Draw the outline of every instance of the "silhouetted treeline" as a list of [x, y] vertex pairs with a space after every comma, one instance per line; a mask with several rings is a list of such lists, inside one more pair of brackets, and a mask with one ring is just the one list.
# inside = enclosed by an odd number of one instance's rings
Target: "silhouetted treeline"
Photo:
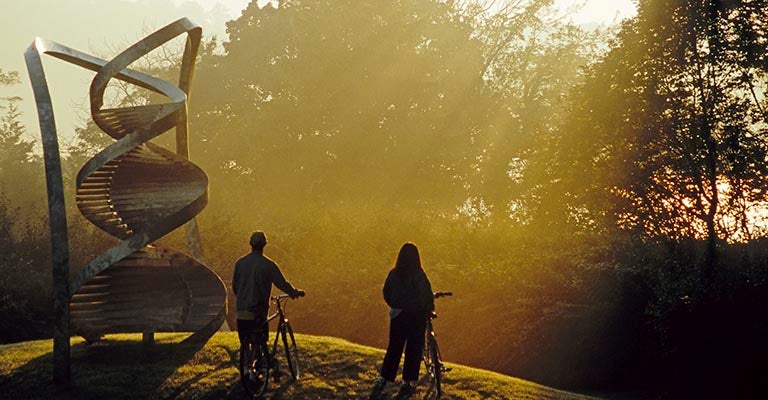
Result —
[[[637, 17], [626, 21], [615, 31], [587, 31], [558, 17], [548, 1], [503, 2], [489, 9], [479, 3], [414, 0], [396, 2], [295, 0], [260, 9], [253, 3], [228, 25], [229, 40], [207, 42], [197, 69], [191, 96], [192, 158], [210, 174], [210, 204], [199, 219], [208, 261], [226, 282], [251, 230], [264, 229], [271, 239], [266, 251], [308, 296], [289, 305], [295, 329], [383, 347], [386, 337], [386, 311], [380, 290], [400, 244], [410, 239], [419, 245], [434, 289], [455, 291], [455, 297], [439, 300], [437, 328], [446, 359], [564, 387], [588, 390], [636, 390], [679, 398], [761, 398], [768, 325], [768, 243], [766, 239], [766, 105], [765, 97], [768, 6], [762, 1], [691, 1], [639, 0]], [[45, 319], [49, 284], [41, 166], [28, 140], [4, 141], [0, 150], [26, 161], [0, 162], [0, 225], [3, 229], [2, 342], [47, 334], [38, 322]], [[109, 238], [83, 222], [73, 209], [73, 268], [84, 265]], [[91, 125], [80, 128], [66, 158], [69, 176], [107, 140]], [[9, 102], [1, 138], [14, 138], [19, 129]], [[151, 94], [128, 90], [123, 102], [153, 101]], [[27, 206], [14, 197], [28, 180]], [[183, 249], [183, 235], [176, 233], [164, 241]], [[167, 74], [167, 64], [157, 63], [152, 73]]]

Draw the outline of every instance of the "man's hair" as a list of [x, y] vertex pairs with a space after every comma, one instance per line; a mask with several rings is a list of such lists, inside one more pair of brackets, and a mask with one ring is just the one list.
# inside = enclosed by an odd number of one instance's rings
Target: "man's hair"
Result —
[[251, 234], [249, 242], [252, 248], [258, 250], [263, 250], [267, 242], [266, 236], [263, 231], [255, 231]]

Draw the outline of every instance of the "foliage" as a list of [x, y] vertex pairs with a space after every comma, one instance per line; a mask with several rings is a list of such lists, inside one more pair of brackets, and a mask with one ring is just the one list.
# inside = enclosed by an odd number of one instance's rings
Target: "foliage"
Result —
[[[563, 174], [562, 191], [568, 193], [572, 207], [588, 209], [591, 220], [605, 219], [626, 229], [635, 229], [649, 236], [667, 237], [677, 241], [683, 238], [705, 238], [711, 242], [710, 253], [717, 240], [738, 241], [749, 240], [763, 228], [755, 224], [753, 214], [764, 208], [767, 167], [762, 94], [751, 95], [764, 77], [762, 72], [747, 62], [755, 47], [763, 44], [759, 36], [740, 36], [741, 25], [765, 19], [766, 8], [752, 11], [756, 2], [664, 1], [641, 1], [637, 18], [625, 22], [609, 53], [590, 70], [588, 79], [574, 94], [570, 120], [563, 129], [563, 137], [553, 151], [553, 169]], [[731, 17], [738, 14], [741, 19], [736, 23]]]
[[4, 85], [2, 86], [16, 84], [20, 82], [18, 74], [19, 73], [15, 71], [11, 71], [5, 72], [1, 69], [0, 70], [0, 85]]
[[[520, 128], [508, 133], [517, 118], [508, 107], [511, 92], [501, 93], [506, 80], [518, 82], [512, 71], [501, 67], [504, 61], [520, 56], [521, 39], [534, 23], [544, 29], [534, 16], [546, 1], [511, 2], [503, 23], [479, 27], [468, 11], [453, 7], [451, 2], [417, 1], [386, 3], [369, 1], [329, 2], [304, 0], [281, 3], [280, 8], [258, 8], [254, 1], [239, 19], [228, 23], [229, 41], [224, 42], [225, 54], [202, 59], [194, 92], [206, 94], [192, 101], [193, 129], [201, 142], [196, 145], [225, 198], [258, 198], [259, 208], [283, 214], [312, 203], [321, 209], [396, 209], [423, 215], [451, 215], [469, 198], [481, 199], [494, 185], [482, 185], [486, 175], [496, 182], [507, 178], [509, 145], [517, 143], [493, 138], [519, 136]], [[533, 55], [518, 63], [520, 68], [545, 69]], [[496, 196], [485, 201], [499, 201], [502, 221], [507, 200]], [[538, 78], [542, 86], [555, 79], [552, 73]], [[530, 90], [538, 96], [538, 87]], [[486, 161], [492, 156], [494, 166]]]
[[41, 159], [34, 153], [34, 141], [29, 138], [25, 126], [19, 121], [20, 114], [17, 106], [18, 98], [7, 99], [5, 105], [0, 105], [0, 111], [4, 112], [0, 119], [0, 186], [5, 194], [15, 206], [27, 208], [31, 208], [37, 200], [36, 195], [42, 187], [42, 179], [38, 169]]
[[[764, 230], [768, 147], [765, 134], [765, 63], [760, 51], [765, 45], [765, 1], [703, 1], [639, 0], [637, 17], [623, 23], [608, 53], [588, 69], [586, 80], [569, 96], [570, 112], [562, 128], [539, 154], [547, 161], [536, 164], [534, 173], [545, 177], [541, 191], [554, 200], [546, 211], [555, 210], [561, 221], [571, 221], [577, 233], [622, 238], [624, 254], [615, 253], [602, 261], [614, 260], [621, 281], [643, 282], [630, 292], [647, 316], [643, 324], [655, 331], [642, 334], [655, 339], [645, 345], [660, 350], [659, 358], [672, 367], [653, 380], [664, 383], [676, 395], [692, 388], [695, 379], [708, 382], [701, 390], [701, 396], [713, 396], [735, 379], [743, 379], [742, 386], [754, 388], [756, 383], [747, 367], [723, 371], [719, 365], [752, 365], [753, 355], [765, 352], [764, 345], [748, 336], [738, 339], [751, 319], [764, 320], [763, 312], [755, 312], [748, 298], [766, 290], [752, 261], [736, 255], [759, 253]], [[735, 287], [749, 286], [749, 296], [740, 296]], [[740, 340], [744, 348], [731, 346]], [[757, 322], [751, 329], [761, 330]]]
[[[306, 300], [291, 306], [291, 315], [309, 333], [337, 336], [382, 348], [386, 340], [386, 310], [380, 288], [400, 244], [408, 239], [418, 244], [434, 289], [456, 292], [455, 297], [439, 301], [437, 326], [445, 358], [560, 386], [584, 388], [644, 388], [687, 398], [698, 387], [697, 399], [734, 386], [758, 392], [763, 345], [767, 259], [764, 227], [755, 216], [765, 207], [766, 151], [766, 9], [763, 1], [640, 0], [638, 16], [623, 23], [617, 31], [586, 31], [556, 16], [549, 0], [491, 1], [406, 0], [401, 2], [294, 0], [259, 9], [255, 1], [228, 25], [229, 40], [204, 44], [190, 98], [192, 158], [210, 174], [210, 204], [199, 218], [208, 262], [227, 281], [252, 229], [268, 231], [267, 254], [278, 262], [289, 279], [309, 292]], [[3, 319], [27, 326], [47, 311], [29, 312], [32, 304], [46, 304], [45, 255], [45, 230], [17, 199], [44, 199], [42, 188], [24, 195], [4, 189], [41, 179], [42, 166], [10, 100], [5, 109], [2, 148], [10, 156], [0, 188], [0, 260], [3, 270]], [[111, 242], [70, 209], [73, 273]], [[84, 125], [67, 151], [68, 191], [77, 167], [111, 140], [91, 125]], [[171, 49], [139, 65], [149, 73], [170, 79], [178, 65]], [[140, 104], [157, 100], [153, 94], [116, 84], [114, 104]], [[212, 364], [164, 371], [187, 383], [214, 370]], [[339, 384], [310, 380], [319, 393], [359, 389], [345, 376]], [[202, 354], [217, 361], [233, 348], [226, 343]], [[174, 382], [161, 388], [166, 395], [192, 395]], [[183, 235], [176, 232], [162, 242], [183, 250]], [[197, 381], [202, 387], [227, 374], [227, 368]], [[45, 335], [45, 328], [36, 327], [13, 335]], [[349, 367], [363, 382], [374, 376]], [[16, 82], [14, 75], [0, 72], [3, 82]], [[172, 147], [171, 133], [157, 142]]]
[[[0, 104], [0, 197], [0, 281], [0, 343], [45, 336], [47, 331], [48, 314], [43, 306], [50, 297], [50, 290], [46, 277], [43, 273], [47, 258], [40, 248], [46, 246], [42, 217], [44, 212], [40, 198], [42, 192], [42, 162], [34, 149], [35, 143], [28, 136], [25, 126], [21, 123], [17, 103], [22, 99], [9, 97]], [[15, 71], [7, 72], [0, 71], [0, 85], [11, 85], [19, 83], [18, 75]]]

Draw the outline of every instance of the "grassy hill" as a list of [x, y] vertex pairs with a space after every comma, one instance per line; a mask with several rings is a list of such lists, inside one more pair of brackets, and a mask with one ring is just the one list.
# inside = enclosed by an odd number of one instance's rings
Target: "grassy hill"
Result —
[[[51, 381], [52, 355], [52, 340], [41, 340], [0, 346], [0, 399], [244, 399], [245, 395], [240, 385], [237, 369], [238, 339], [234, 332], [220, 332], [204, 345], [180, 343], [186, 336], [181, 334], [157, 334], [155, 345], [149, 349], [142, 347], [140, 334], [108, 335], [103, 342], [87, 345], [79, 338], [72, 340], [72, 385], [68, 388], [56, 388]], [[370, 384], [377, 375], [377, 366], [383, 358], [383, 350], [354, 344], [341, 339], [297, 334], [297, 341], [302, 351], [304, 374], [300, 380], [295, 382], [285, 378], [278, 384], [271, 383], [269, 399], [317, 399], [366, 398]], [[545, 386], [491, 372], [457, 365], [450, 365], [454, 369], [446, 374], [443, 399], [516, 399], [587, 400], [593, 398], [553, 389]], [[414, 399], [431, 398], [426, 382], [422, 381]], [[393, 384], [388, 393], [394, 396], [397, 388]]]

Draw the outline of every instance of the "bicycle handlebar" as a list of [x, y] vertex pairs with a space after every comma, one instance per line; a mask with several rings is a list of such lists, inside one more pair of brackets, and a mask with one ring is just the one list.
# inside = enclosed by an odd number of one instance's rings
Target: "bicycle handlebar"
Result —
[[434, 292], [433, 294], [435, 299], [443, 297], [451, 296], [454, 294], [451, 292]]
[[273, 301], [278, 301], [287, 298], [292, 298], [294, 299], [297, 298], [305, 296], [303, 294], [299, 296], [293, 297], [287, 294], [282, 294], [280, 295], [275, 295], [270, 298]]

